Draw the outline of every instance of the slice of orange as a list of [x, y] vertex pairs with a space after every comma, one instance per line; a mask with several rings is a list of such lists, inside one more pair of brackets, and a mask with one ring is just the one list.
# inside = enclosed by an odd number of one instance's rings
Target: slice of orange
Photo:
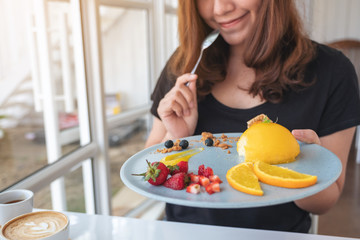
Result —
[[271, 185], [280, 187], [291, 188], [301, 188], [308, 187], [315, 184], [317, 180], [317, 176], [310, 175], [297, 172], [293, 170], [283, 167], [271, 165], [261, 161], [259, 161], [254, 164], [254, 171], [257, 176], [261, 182]]
[[174, 154], [173, 154], [166, 156], [159, 161], [161, 162], [168, 166], [172, 166], [175, 165], [181, 161], [188, 161], [190, 158], [191, 157], [204, 150], [204, 148], [195, 148], [189, 150]]
[[226, 175], [227, 180], [230, 185], [230, 186], [239, 191], [250, 194], [260, 196], [264, 195], [263, 194], [258, 178], [254, 173], [253, 168], [253, 164], [249, 162], [245, 162], [237, 165], [228, 170], [227, 174]]

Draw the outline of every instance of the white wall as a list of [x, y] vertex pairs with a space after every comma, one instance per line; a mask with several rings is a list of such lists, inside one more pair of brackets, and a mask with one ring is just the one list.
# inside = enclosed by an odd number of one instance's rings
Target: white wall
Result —
[[108, 30], [102, 32], [103, 69], [105, 85], [105, 93], [120, 93], [121, 97], [121, 104], [124, 109], [128, 109], [146, 104], [149, 98], [148, 94], [147, 83], [150, 76], [149, 71], [148, 43], [146, 13], [144, 10], [134, 10], [112, 9], [104, 8], [108, 12], [115, 12], [113, 23]]
[[27, 38], [26, 25], [29, 19], [29, 14], [31, 10], [31, 1], [15, 0], [0, 0], [0, 69], [0, 83], [7, 75], [11, 74], [11, 71], [17, 71], [19, 70], [17, 65], [24, 57], [28, 57], [28, 44], [26, 40]]
[[355, 39], [360, 40], [360, 0], [301, 0], [303, 6], [305, 6], [305, 25], [312, 39], [323, 43], [327, 43], [343, 39]]

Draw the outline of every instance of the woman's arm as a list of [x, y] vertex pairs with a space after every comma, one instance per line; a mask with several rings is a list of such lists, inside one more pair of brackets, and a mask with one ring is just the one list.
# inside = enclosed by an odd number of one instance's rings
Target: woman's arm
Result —
[[326, 148], [338, 156], [342, 164], [342, 171], [340, 177], [334, 183], [324, 190], [312, 196], [302, 199], [295, 201], [295, 204], [302, 209], [315, 214], [322, 214], [329, 210], [337, 201], [340, 196], [345, 182], [346, 170], [347, 162], [351, 145], [355, 131], [355, 127], [351, 127], [353, 128], [346, 129], [321, 138], [319, 139], [314, 131], [310, 130], [295, 130], [292, 132], [298, 140], [310, 143], [316, 143]]
[[145, 146], [146, 148], [151, 146], [165, 141], [168, 139], [172, 139], [171, 137], [167, 138], [167, 132], [165, 127], [161, 120], [156, 117], [154, 117], [153, 120], [153, 125], [147, 140]]

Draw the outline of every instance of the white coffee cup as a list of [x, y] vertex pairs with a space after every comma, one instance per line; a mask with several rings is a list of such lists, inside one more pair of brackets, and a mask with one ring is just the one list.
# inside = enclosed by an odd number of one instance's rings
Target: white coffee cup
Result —
[[2, 226], [8, 221], [13, 218], [26, 213], [32, 212], [33, 208], [33, 195], [34, 195], [32, 191], [23, 189], [19, 189], [17, 190], [11, 190], [1, 193], [0, 194], [0, 226]]
[[60, 212], [54, 211], [34, 211], [36, 212], [27, 213], [14, 218], [4, 224], [0, 235], [3, 239], [8, 240], [17, 239], [28, 240], [32, 239], [53, 240], [69, 240], [69, 221], [68, 217], [64, 214]]

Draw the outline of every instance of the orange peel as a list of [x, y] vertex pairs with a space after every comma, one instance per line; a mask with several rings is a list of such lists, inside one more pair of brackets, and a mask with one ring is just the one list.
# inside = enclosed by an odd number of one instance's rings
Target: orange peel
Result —
[[303, 188], [308, 187], [314, 185], [317, 181], [317, 176], [301, 173], [284, 167], [272, 165], [259, 161], [254, 164], [254, 172], [261, 182], [271, 185], [280, 187], [289, 188]]

